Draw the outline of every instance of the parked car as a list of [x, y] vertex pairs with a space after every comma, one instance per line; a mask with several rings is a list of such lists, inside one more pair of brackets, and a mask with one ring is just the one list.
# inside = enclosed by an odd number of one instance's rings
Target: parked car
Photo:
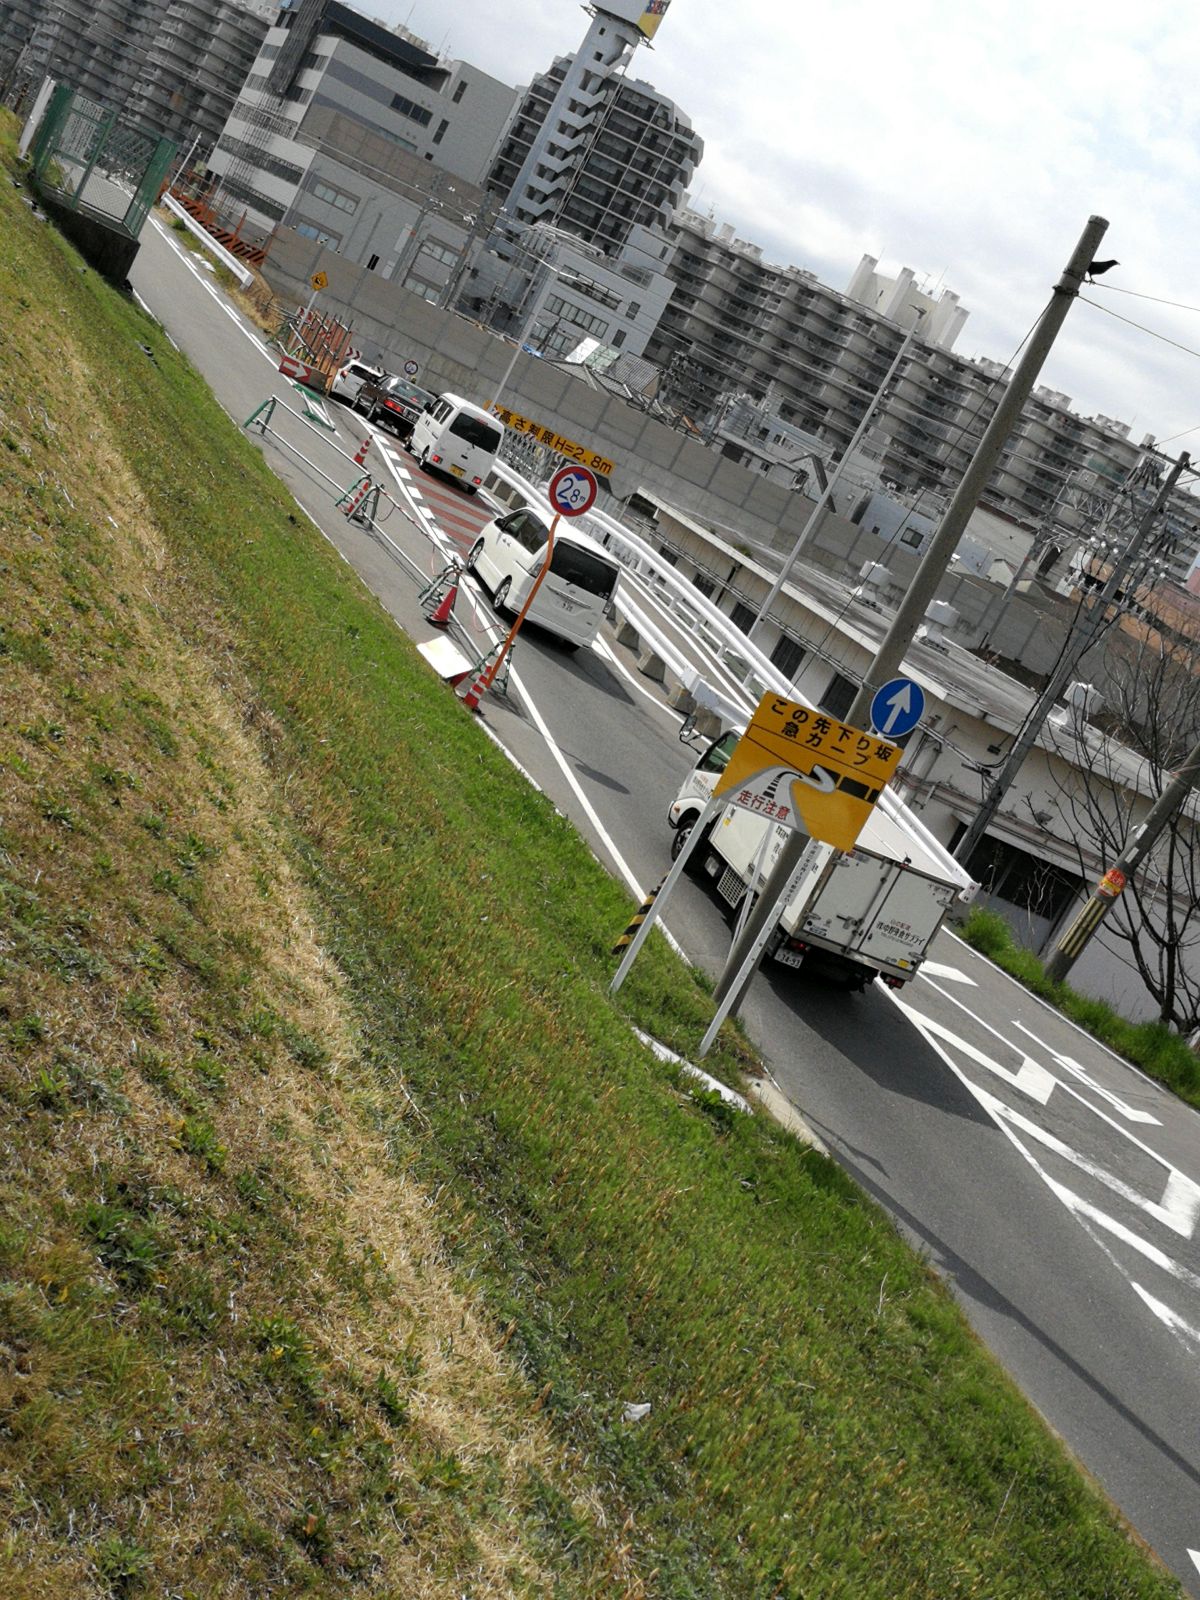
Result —
[[334, 377], [330, 386], [330, 395], [349, 404], [354, 403], [363, 385], [368, 382], [380, 383], [388, 376], [383, 370], [357, 359], [352, 359], [340, 368]]
[[466, 494], [473, 495], [481, 487], [499, 452], [505, 432], [503, 425], [487, 411], [456, 395], [443, 393], [421, 414], [414, 428], [409, 448], [423, 470], [441, 473], [456, 481]]
[[[608, 551], [581, 530], [561, 528], [556, 534], [549, 568], [529, 608], [529, 621], [558, 636], [572, 651], [592, 642], [613, 599], [621, 568]], [[525, 506], [490, 520], [481, 530], [467, 557], [467, 566], [491, 593], [495, 609], [520, 612], [545, 561], [549, 532], [546, 519]]]
[[394, 433], [405, 444], [410, 440], [416, 420], [436, 399], [435, 395], [415, 384], [405, 377], [385, 376], [381, 382], [368, 381], [363, 383], [354, 402], [354, 409], [364, 414], [368, 420]]

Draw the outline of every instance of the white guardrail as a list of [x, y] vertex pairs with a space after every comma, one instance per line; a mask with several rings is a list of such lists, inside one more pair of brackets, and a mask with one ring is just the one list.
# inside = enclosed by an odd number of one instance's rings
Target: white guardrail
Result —
[[[578, 518], [578, 525], [616, 556], [626, 572], [616, 592], [615, 608], [637, 632], [643, 644], [692, 695], [697, 703], [716, 712], [732, 725], [746, 724], [764, 692], [772, 691], [817, 710], [768, 657], [717, 606], [678, 573], [670, 562], [644, 539], [609, 514], [594, 509]], [[887, 787], [879, 798], [880, 811], [907, 831], [942, 865], [948, 877], [965, 889], [974, 883], [969, 874], [895, 792]], [[499, 460], [492, 472], [549, 518], [553, 514], [546, 492], [547, 484], [535, 484]], [[660, 607], [686, 634], [691, 661], [647, 613], [648, 606]]]
[[163, 205], [182, 221], [212, 255], [236, 277], [244, 289], [254, 282], [254, 275], [243, 263], [223, 246], [183, 207], [169, 193], [165, 193], [162, 200]]

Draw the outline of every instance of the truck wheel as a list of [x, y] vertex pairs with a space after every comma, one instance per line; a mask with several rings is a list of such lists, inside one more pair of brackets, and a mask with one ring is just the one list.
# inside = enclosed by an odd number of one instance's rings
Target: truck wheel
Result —
[[[685, 814], [676, 828], [671, 846], [671, 860], [677, 859], [681, 853], [699, 819], [699, 814], [693, 812]], [[685, 875], [697, 879], [704, 878], [704, 862], [707, 851], [707, 835], [697, 845], [684, 870]]]

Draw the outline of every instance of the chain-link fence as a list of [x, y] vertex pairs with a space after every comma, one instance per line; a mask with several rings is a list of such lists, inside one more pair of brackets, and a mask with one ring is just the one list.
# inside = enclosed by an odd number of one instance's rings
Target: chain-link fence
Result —
[[122, 121], [118, 113], [108, 111], [64, 85], [57, 86], [50, 100], [32, 146], [33, 173], [41, 189], [53, 192], [62, 204], [101, 215], [135, 239], [178, 151], [174, 143]]

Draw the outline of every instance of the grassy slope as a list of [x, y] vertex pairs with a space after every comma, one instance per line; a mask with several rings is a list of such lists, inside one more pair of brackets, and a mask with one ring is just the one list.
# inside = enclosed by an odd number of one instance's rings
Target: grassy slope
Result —
[[[0, 659], [0, 978], [5, 1036], [0, 1250], [3, 1254], [0, 1492], [16, 1510], [0, 1559], [4, 1594], [229, 1593], [831, 1596], [1160, 1596], [1176, 1592], [1142, 1557], [967, 1334], [947, 1295], [833, 1166], [758, 1120], [729, 1122], [648, 1057], [603, 992], [628, 904], [567, 827], [498, 757], [281, 490], [166, 342], [26, 215], [7, 183], [0, 192], [0, 229], [18, 258], [0, 261], [0, 291], [28, 314], [0, 334], [0, 501], [9, 607]], [[700, 1035], [708, 1002], [655, 941], [621, 1004], [681, 1050]], [[647, 1399], [655, 1409], [636, 1429], [620, 1422], [621, 1403]]]

